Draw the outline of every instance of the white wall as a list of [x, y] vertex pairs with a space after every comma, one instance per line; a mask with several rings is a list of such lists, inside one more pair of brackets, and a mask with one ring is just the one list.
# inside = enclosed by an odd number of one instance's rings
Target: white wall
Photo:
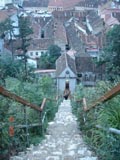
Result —
[[13, 4], [14, 3], [21, 6], [23, 5], [23, 0], [13, 0]]
[[[76, 75], [69, 69], [71, 68], [66, 68], [60, 75], [57, 79], [57, 88], [59, 92], [60, 90], [60, 93], [64, 93], [63, 92], [65, 88], [65, 84], [66, 80], [69, 80], [70, 89], [72, 93], [75, 91], [76, 83]], [[66, 75], [66, 71], [69, 71], [70, 74], [68, 76]]]
[[12, 0], [0, 0], [0, 7], [5, 7], [6, 4], [11, 3], [12, 3]]
[[28, 65], [34, 67], [32, 68], [37, 68], [37, 62], [36, 61], [31, 59], [27, 59], [27, 61]]
[[48, 50], [29, 50], [27, 53], [27, 55], [31, 58], [41, 58], [39, 57], [43, 54], [41, 53], [44, 53]]

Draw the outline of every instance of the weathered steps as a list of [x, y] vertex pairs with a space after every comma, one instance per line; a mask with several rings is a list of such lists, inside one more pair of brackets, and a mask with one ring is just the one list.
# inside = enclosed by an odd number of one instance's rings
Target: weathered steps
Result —
[[54, 120], [54, 121], [49, 123], [49, 128], [48, 126], [46, 137], [42, 142], [42, 143], [37, 146], [35, 146], [31, 145], [30, 148], [27, 149], [26, 154], [23, 152], [18, 154], [20, 155], [13, 157], [11, 157], [11, 160], [97, 160], [97, 156], [96, 158], [94, 155], [88, 148], [84, 142], [80, 133], [79, 129], [77, 128], [77, 124], [75, 116], [72, 114], [70, 102], [69, 100], [64, 100], [61, 104]]

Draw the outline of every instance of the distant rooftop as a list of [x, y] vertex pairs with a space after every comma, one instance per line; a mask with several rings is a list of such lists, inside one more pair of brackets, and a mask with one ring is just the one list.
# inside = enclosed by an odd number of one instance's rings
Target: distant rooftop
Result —
[[51, 7], [64, 7], [62, 8], [67, 9], [73, 7], [82, 0], [49, 0], [49, 2], [48, 6]]
[[48, 1], [50, 0], [24, 0], [23, 5], [23, 7], [47, 7], [48, 5]]
[[56, 76], [58, 76], [64, 71], [66, 67], [68, 67], [72, 70], [75, 75], [76, 73], [76, 68], [75, 61], [72, 57], [71, 59], [71, 55], [70, 57], [67, 53], [62, 54], [57, 60], [56, 63]]

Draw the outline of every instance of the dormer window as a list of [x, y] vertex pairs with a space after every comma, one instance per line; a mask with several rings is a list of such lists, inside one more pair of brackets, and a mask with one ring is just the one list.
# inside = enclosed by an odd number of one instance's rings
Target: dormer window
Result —
[[44, 30], [42, 28], [41, 33], [41, 38], [44, 38], [45, 34], [44, 36]]

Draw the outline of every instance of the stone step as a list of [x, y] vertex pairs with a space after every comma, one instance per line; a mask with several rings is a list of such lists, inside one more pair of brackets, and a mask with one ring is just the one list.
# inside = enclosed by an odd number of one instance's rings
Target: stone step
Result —
[[70, 100], [64, 100], [61, 104], [53, 122], [50, 122], [47, 131], [47, 133], [44, 140], [37, 147], [32, 145], [28, 148], [27, 149], [26, 154], [23, 152], [19, 153], [19, 155], [11, 158], [13, 158], [9, 160], [97, 160], [97, 156], [96, 158], [93, 153], [88, 148], [84, 142], [82, 138], [82, 136], [78, 128], [77, 127], [76, 117], [72, 114], [72, 111], [71, 107]]

